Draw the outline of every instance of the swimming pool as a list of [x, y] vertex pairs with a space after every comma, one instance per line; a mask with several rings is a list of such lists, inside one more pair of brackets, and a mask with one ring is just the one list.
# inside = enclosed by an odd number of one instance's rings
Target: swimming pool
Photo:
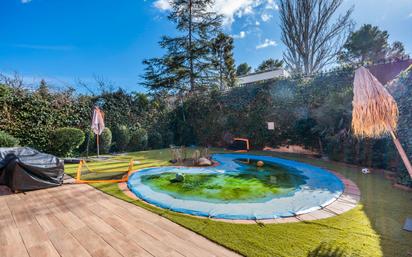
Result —
[[[281, 218], [298, 215], [319, 209], [333, 202], [343, 193], [344, 185], [337, 176], [321, 168], [298, 162], [274, 157], [245, 154], [215, 154], [211, 157], [220, 164], [216, 166], [204, 168], [184, 167], [169, 167], [147, 168], [134, 173], [129, 177], [128, 184], [129, 189], [137, 196], [147, 202], [162, 208], [193, 215], [225, 219], [244, 219], [248, 220]], [[257, 167], [256, 161], [264, 161], [264, 167]]]

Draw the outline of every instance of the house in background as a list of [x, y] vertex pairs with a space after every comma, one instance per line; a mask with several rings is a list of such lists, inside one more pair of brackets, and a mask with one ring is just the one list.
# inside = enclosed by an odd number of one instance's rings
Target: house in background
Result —
[[290, 75], [285, 69], [281, 68], [280, 68], [275, 69], [266, 71], [253, 73], [238, 77], [238, 85], [242, 86], [250, 84], [259, 83], [283, 77], [287, 77]]

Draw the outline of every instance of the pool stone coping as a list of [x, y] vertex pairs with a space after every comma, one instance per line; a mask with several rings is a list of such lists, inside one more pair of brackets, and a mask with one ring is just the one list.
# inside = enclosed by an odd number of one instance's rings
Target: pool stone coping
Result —
[[[180, 214], [201, 219], [208, 219], [216, 221], [226, 222], [230, 223], [249, 224], [263, 223], [264, 224], [274, 224], [289, 223], [305, 221], [310, 221], [333, 217], [346, 212], [356, 207], [360, 200], [360, 190], [354, 182], [337, 172], [325, 169], [327, 171], [338, 177], [344, 185], [344, 191], [335, 201], [324, 207], [310, 212], [290, 217], [270, 219], [250, 220], [242, 220], [222, 219], [199, 216], [176, 212]], [[156, 208], [163, 209], [145, 201], [139, 198], [131, 191], [129, 189], [126, 181], [118, 184], [119, 189], [127, 196], [132, 199], [141, 201]]]

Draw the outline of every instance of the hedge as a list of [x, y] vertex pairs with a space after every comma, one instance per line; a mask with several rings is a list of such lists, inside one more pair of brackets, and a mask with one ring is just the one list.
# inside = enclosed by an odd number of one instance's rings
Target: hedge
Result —
[[19, 140], [16, 138], [2, 131], [0, 131], [0, 147], [14, 147], [19, 145]]
[[85, 140], [85, 136], [84, 132], [79, 129], [66, 127], [67, 128], [60, 128], [55, 130], [52, 134], [50, 140], [51, 145], [50, 146], [50, 152], [58, 156], [63, 157], [71, 156], [74, 152]]

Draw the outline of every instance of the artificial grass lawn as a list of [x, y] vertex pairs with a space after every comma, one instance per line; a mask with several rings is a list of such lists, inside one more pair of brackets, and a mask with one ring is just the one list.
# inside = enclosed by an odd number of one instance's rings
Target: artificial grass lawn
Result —
[[[99, 190], [142, 207], [169, 219], [214, 241], [246, 256], [401, 256], [411, 256], [407, 254], [412, 251], [412, 233], [403, 231], [402, 227], [406, 217], [412, 217], [412, 193], [394, 189], [387, 180], [380, 175], [374, 174], [364, 175], [359, 172], [359, 168], [291, 155], [282, 155], [281, 157], [297, 160], [340, 172], [342, 174], [356, 183], [361, 191], [361, 204], [354, 209], [336, 217], [309, 222], [305, 222], [281, 224], [235, 224], [193, 217], [157, 208], [138, 200], [131, 199], [122, 193], [117, 184], [97, 183], [92, 185]], [[168, 149], [131, 153], [127, 156], [115, 157], [126, 162], [123, 167], [127, 168], [127, 162], [131, 157], [142, 162], [134, 169], [139, 169], [148, 167], [169, 165], [168, 160], [170, 156]], [[76, 169], [76, 165], [66, 165], [66, 173], [73, 175]], [[107, 168], [104, 162], [90, 164], [90, 168]], [[268, 152], [252, 152], [251, 154], [276, 155]], [[115, 169], [122, 169], [116, 166]]]

